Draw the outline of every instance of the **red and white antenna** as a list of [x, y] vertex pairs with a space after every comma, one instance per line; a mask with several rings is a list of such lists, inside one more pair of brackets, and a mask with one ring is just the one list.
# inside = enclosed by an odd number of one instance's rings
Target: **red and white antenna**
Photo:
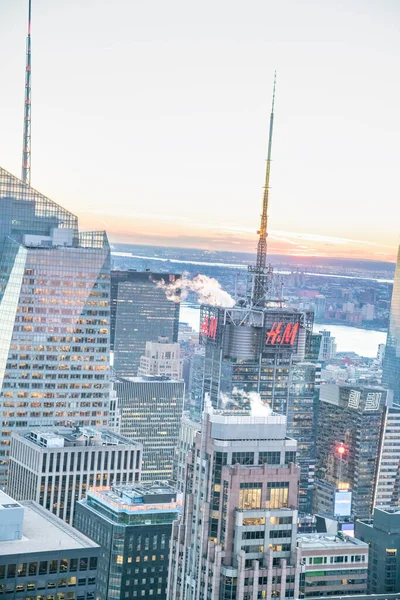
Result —
[[26, 46], [26, 64], [25, 87], [24, 117], [23, 140], [22, 167], [22, 174], [21, 179], [25, 184], [30, 185], [31, 171], [31, 0], [29, 0], [28, 9], [28, 28]]

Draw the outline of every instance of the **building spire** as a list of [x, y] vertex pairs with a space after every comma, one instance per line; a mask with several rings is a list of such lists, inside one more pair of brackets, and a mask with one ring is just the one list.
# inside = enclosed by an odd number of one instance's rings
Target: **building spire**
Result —
[[31, 172], [31, 0], [28, 0], [28, 29], [26, 43], [26, 63], [25, 86], [24, 116], [23, 139], [22, 168], [22, 174], [21, 178], [24, 183], [30, 186]]
[[260, 227], [258, 232], [259, 238], [257, 248], [256, 266], [248, 269], [252, 273], [251, 298], [251, 305], [264, 306], [271, 287], [272, 272], [271, 267], [267, 267], [267, 242], [268, 230], [267, 231], [268, 222], [269, 184], [270, 176], [274, 114], [275, 95], [276, 85], [276, 70], [274, 76], [272, 101], [272, 105], [270, 117], [269, 134], [268, 148], [264, 189]]

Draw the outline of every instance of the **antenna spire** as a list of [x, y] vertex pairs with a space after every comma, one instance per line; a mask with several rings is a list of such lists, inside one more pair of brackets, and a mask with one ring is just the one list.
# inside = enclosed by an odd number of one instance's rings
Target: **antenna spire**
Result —
[[23, 141], [22, 166], [22, 174], [21, 179], [25, 184], [30, 185], [31, 173], [31, 0], [28, 0], [28, 28], [26, 42], [26, 58], [25, 91], [24, 114]]
[[253, 274], [253, 278], [251, 294], [251, 301], [252, 305], [261, 306], [265, 305], [268, 293], [270, 291], [272, 275], [272, 268], [267, 266], [267, 239], [268, 233], [267, 229], [268, 221], [269, 186], [271, 162], [272, 144], [276, 82], [276, 72], [275, 70], [274, 78], [272, 100], [272, 105], [270, 117], [269, 134], [268, 148], [264, 189], [263, 198], [260, 228], [258, 232], [259, 236], [257, 251], [256, 266], [249, 269]]

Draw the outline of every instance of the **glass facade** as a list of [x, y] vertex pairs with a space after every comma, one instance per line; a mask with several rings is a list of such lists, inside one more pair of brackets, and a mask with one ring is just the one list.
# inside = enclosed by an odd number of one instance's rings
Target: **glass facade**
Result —
[[136, 511], [134, 506], [118, 507], [114, 497], [107, 499], [107, 493], [100, 500], [89, 493], [89, 497], [77, 504], [75, 527], [101, 546], [98, 568], [97, 595], [98, 600], [113, 600], [143, 598], [165, 599], [168, 578], [169, 548], [172, 529], [172, 522], [178, 518], [178, 510], [173, 507], [168, 509], [161, 505], [157, 506], [159, 500], [153, 496], [148, 505], [141, 503]]
[[110, 316], [110, 250], [106, 234], [102, 232], [79, 233], [76, 217], [0, 168], [0, 389], [2, 425], [0, 443], [0, 485], [5, 485], [7, 478], [9, 449], [12, 431], [35, 426], [107, 425], [109, 406], [109, 338]]
[[393, 391], [394, 395], [394, 402], [400, 403], [400, 246], [399, 248], [392, 295], [389, 327], [386, 344], [385, 355], [383, 362], [383, 373], [382, 382], [385, 387]]
[[290, 385], [289, 402], [287, 416], [287, 435], [297, 440], [298, 444], [297, 463], [301, 469], [299, 491], [299, 514], [312, 514], [312, 495], [314, 479], [315, 461], [315, 439], [317, 420], [317, 405], [320, 377], [320, 365], [309, 362], [302, 362], [293, 365], [292, 375]]
[[[318, 407], [318, 417], [316, 447], [316, 477], [319, 486], [315, 491], [315, 502], [319, 503], [324, 490], [324, 482], [335, 489], [342, 485], [352, 492], [352, 513], [355, 517], [368, 518], [372, 514], [374, 498], [379, 469], [379, 453], [385, 413], [386, 392], [383, 388], [345, 385], [326, 384], [322, 386]], [[340, 455], [337, 450], [342, 443], [346, 451]]]
[[161, 280], [173, 281], [181, 275], [128, 271], [112, 271], [111, 276], [111, 347], [114, 352], [114, 371], [119, 376], [137, 376], [140, 363], [140, 356], [145, 355], [146, 341], [157, 341], [159, 336], [168, 337], [169, 341], [174, 343], [178, 341], [179, 315], [180, 304], [167, 299], [164, 290], [155, 284]]
[[[263, 404], [269, 406], [277, 414], [287, 414], [292, 373], [295, 364], [311, 354], [313, 339], [312, 333], [313, 313], [300, 313], [290, 308], [268, 308], [264, 310], [247, 309], [240, 306], [229, 309], [203, 306], [201, 310], [200, 340], [205, 349], [203, 392], [210, 395], [211, 402], [214, 407], [239, 406], [243, 408], [250, 408], [250, 393], [258, 393]], [[201, 414], [202, 407], [196, 406], [196, 412], [192, 406], [191, 417]], [[196, 398], [192, 398], [192, 405], [196, 402]]]

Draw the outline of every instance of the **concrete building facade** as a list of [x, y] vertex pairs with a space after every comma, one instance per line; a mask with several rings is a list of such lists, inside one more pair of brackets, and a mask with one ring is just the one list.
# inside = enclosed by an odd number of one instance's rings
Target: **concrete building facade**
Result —
[[17, 500], [33, 500], [68, 523], [73, 524], [75, 503], [87, 494], [89, 488], [118, 484], [132, 484], [140, 480], [142, 453], [142, 446], [108, 430], [102, 430], [91, 428], [60, 428], [51, 430], [36, 429], [26, 433], [14, 433], [11, 440], [10, 459], [10, 474], [6, 491]]
[[168, 338], [159, 337], [157, 342], [146, 342], [146, 346], [144, 355], [140, 357], [140, 365], [138, 371], [138, 376], [143, 376], [147, 375], [154, 376], [165, 376], [175, 380], [179, 380], [183, 378], [183, 361], [180, 356], [180, 347], [179, 343], [170, 343]]
[[354, 538], [337, 535], [308, 534], [299, 536], [297, 541], [305, 571], [301, 597], [318, 599], [338, 595], [345, 597], [358, 594], [365, 594], [367, 590], [368, 566], [368, 545]]
[[176, 470], [176, 455], [178, 444], [181, 419], [183, 414], [184, 392], [185, 388], [183, 380], [175, 380], [159, 376], [144, 376], [146, 377], [117, 378], [114, 383], [114, 387], [119, 399], [119, 407], [121, 418], [121, 434], [130, 440], [139, 442], [143, 444], [142, 480], [171, 480]]
[[184, 509], [182, 518], [174, 524], [171, 550], [170, 575], [167, 600], [213, 600], [226, 599], [247, 600], [260, 597], [269, 600], [277, 596], [298, 598], [300, 578], [300, 563], [296, 546], [297, 518], [297, 491], [300, 469], [295, 465], [297, 442], [286, 437], [286, 418], [280, 415], [253, 417], [248, 412], [215, 410], [208, 402], [204, 415], [201, 432], [197, 434], [194, 449], [189, 453], [185, 480]]

